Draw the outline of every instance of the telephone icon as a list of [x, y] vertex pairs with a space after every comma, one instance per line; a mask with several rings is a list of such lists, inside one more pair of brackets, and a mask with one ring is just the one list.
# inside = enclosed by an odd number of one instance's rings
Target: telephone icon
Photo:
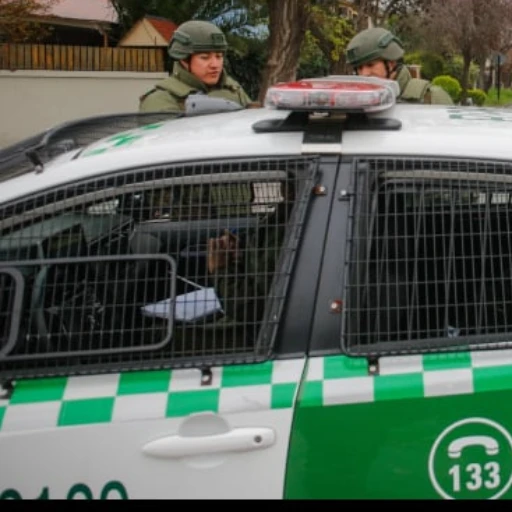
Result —
[[455, 440], [451, 442], [448, 448], [448, 454], [450, 458], [459, 458], [466, 447], [471, 446], [480, 446], [484, 448], [487, 455], [496, 455], [499, 451], [499, 446], [497, 441], [493, 438], [489, 436], [467, 436]]

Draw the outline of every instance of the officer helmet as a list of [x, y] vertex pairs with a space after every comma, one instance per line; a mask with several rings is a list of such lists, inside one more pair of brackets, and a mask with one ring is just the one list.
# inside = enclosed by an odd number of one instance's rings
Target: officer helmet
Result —
[[403, 57], [404, 53], [402, 42], [393, 34], [384, 28], [376, 27], [364, 30], [357, 34], [350, 42], [347, 47], [347, 63], [356, 68], [366, 63], [379, 59], [390, 61], [398, 61]]
[[186, 59], [193, 54], [205, 52], [225, 52], [227, 49], [227, 42], [223, 33], [217, 26], [210, 22], [197, 20], [191, 20], [183, 23], [177, 28], [172, 37], [168, 47], [168, 53], [171, 58], [178, 60]]

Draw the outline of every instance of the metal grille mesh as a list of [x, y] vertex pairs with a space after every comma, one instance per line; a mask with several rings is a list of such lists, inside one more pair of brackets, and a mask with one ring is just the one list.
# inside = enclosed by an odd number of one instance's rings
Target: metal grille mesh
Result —
[[348, 353], [376, 355], [447, 350], [466, 350], [470, 347], [483, 349], [507, 346], [511, 340], [512, 324], [512, 167], [508, 164], [474, 161], [447, 161], [376, 159], [355, 162], [349, 247], [345, 279], [345, 295], [342, 340], [343, 347]]
[[269, 358], [316, 169], [312, 159], [280, 159], [152, 168], [76, 183], [0, 208], [0, 376], [34, 376], [105, 370], [225, 364]]

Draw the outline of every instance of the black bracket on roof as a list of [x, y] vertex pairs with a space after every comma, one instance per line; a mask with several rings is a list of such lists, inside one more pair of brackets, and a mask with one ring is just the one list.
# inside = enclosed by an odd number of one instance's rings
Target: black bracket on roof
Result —
[[304, 111], [292, 111], [285, 119], [274, 119], [259, 121], [252, 126], [254, 132], [259, 133], [293, 132], [300, 131], [304, 131], [305, 127], [307, 126], [310, 114]]
[[253, 131], [257, 133], [267, 133], [307, 131], [310, 127], [315, 126], [325, 128], [330, 125], [341, 127], [341, 131], [356, 131], [361, 130], [368, 131], [397, 130], [401, 129], [402, 124], [399, 120], [391, 118], [372, 117], [363, 112], [351, 112], [340, 114], [335, 114], [324, 116], [319, 115], [316, 117], [309, 112], [305, 111], [292, 111], [285, 119], [274, 119], [259, 121], [253, 125]]

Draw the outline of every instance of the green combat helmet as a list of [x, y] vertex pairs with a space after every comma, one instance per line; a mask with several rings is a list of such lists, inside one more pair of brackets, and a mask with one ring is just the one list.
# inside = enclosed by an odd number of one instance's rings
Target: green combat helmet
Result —
[[171, 58], [178, 60], [186, 59], [193, 54], [204, 52], [225, 52], [227, 49], [227, 42], [223, 33], [217, 26], [212, 23], [206, 21], [192, 20], [181, 24], [174, 33], [169, 44], [168, 53]]
[[356, 68], [366, 63], [379, 59], [390, 61], [397, 61], [403, 57], [404, 53], [403, 45], [399, 39], [389, 31], [383, 28], [377, 27], [364, 30], [357, 34], [350, 42], [347, 47], [347, 63]]

